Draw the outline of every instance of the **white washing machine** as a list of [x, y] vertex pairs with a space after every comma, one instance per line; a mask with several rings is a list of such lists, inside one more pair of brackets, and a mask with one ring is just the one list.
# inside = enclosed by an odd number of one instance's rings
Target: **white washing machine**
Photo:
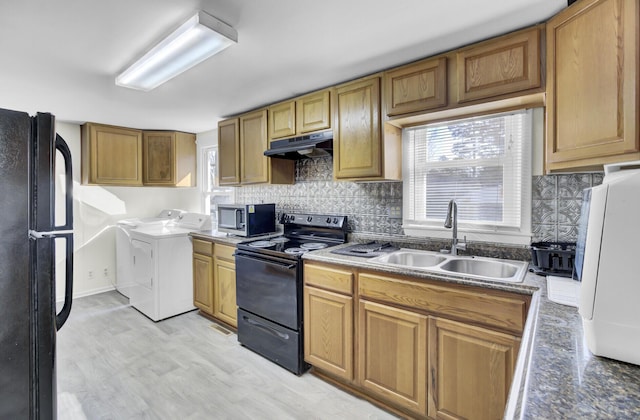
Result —
[[116, 273], [115, 284], [116, 290], [126, 297], [130, 297], [130, 289], [133, 284], [133, 274], [132, 255], [133, 249], [131, 245], [131, 239], [130, 232], [135, 229], [141, 226], [157, 226], [165, 224], [176, 218], [185, 211], [182, 210], [170, 209], [164, 209], [157, 216], [145, 218], [133, 218], [120, 220], [116, 224]]
[[166, 318], [196, 309], [193, 303], [193, 285], [192, 252], [191, 238], [188, 236], [190, 232], [211, 229], [211, 219], [209, 215], [197, 213], [184, 213], [177, 219], [164, 225], [144, 226], [131, 230], [133, 284], [130, 290], [130, 304], [155, 322]]

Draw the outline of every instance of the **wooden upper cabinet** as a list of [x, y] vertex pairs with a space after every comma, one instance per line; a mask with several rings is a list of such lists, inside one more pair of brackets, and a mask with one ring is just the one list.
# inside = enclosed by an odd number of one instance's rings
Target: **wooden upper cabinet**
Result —
[[218, 122], [218, 181], [219, 185], [240, 185], [240, 158], [239, 121], [238, 117]]
[[82, 154], [82, 183], [87, 184], [115, 185], [128, 186], [142, 186], [143, 171], [142, 154], [142, 131], [138, 130], [92, 123], [87, 123], [82, 126], [81, 134]]
[[383, 125], [381, 118], [381, 106], [380, 77], [376, 76], [349, 83], [336, 88], [336, 122], [334, 126], [334, 178], [341, 180], [368, 180], [401, 179], [401, 137], [399, 128]]
[[483, 328], [438, 318], [430, 318], [429, 323], [429, 355], [428, 382], [431, 386], [428, 393], [429, 417], [439, 419], [499, 419], [503, 418], [515, 366], [520, 341], [518, 337], [493, 331]]
[[196, 170], [196, 152], [195, 135], [181, 132], [153, 131], [144, 131], [143, 136], [143, 169], [143, 183], [147, 185], [168, 186], [179, 186], [188, 187], [195, 186], [197, 177]]
[[269, 138], [272, 139], [294, 136], [296, 133], [296, 124], [295, 120], [296, 116], [296, 105], [295, 101], [289, 101], [279, 104], [270, 106], [268, 110], [269, 120]]
[[574, 4], [558, 14], [547, 23], [547, 96], [546, 119], [546, 171], [560, 170], [601, 169], [601, 164], [640, 159], [638, 136], [638, 0], [585, 0]]
[[265, 183], [269, 182], [269, 159], [263, 153], [268, 148], [267, 131], [267, 109], [246, 114], [240, 117], [240, 155], [241, 159], [240, 170], [240, 179], [242, 184], [246, 184]]
[[541, 87], [541, 27], [535, 27], [490, 40], [456, 51], [457, 69], [458, 102], [490, 98], [501, 95], [537, 88]]
[[447, 57], [430, 59], [411, 64], [385, 73], [384, 78], [387, 116], [392, 116], [429, 110], [442, 107], [447, 105]]
[[331, 115], [330, 94], [329, 90], [324, 90], [319, 92], [313, 93], [300, 98], [296, 102], [296, 133], [303, 134], [315, 131], [331, 128]]
[[234, 186], [248, 184], [268, 183], [277, 184], [293, 184], [295, 179], [295, 161], [280, 159], [270, 159], [263, 155], [268, 146], [267, 131], [267, 109], [245, 114], [239, 117], [218, 122], [218, 185]]
[[323, 90], [292, 100], [270, 106], [268, 110], [269, 120], [269, 140], [281, 138], [291, 137], [325, 129], [331, 128], [330, 99], [330, 90]]

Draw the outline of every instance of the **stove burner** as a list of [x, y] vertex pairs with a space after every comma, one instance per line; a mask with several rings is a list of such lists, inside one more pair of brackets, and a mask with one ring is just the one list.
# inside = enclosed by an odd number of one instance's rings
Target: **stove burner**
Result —
[[281, 237], [277, 237], [270, 239], [271, 242], [276, 243], [284, 243], [289, 241], [289, 239], [283, 236], [279, 236]]
[[293, 248], [288, 248], [283, 251], [288, 254], [299, 255], [304, 253], [308, 251], [308, 249], [300, 248], [297, 247]]
[[276, 243], [272, 241], [264, 240], [260, 240], [262, 241], [257, 241], [249, 243], [249, 246], [259, 248], [267, 248], [275, 245]]
[[328, 246], [326, 243], [314, 242], [308, 242], [310, 243], [305, 243], [301, 245], [301, 247], [307, 250], [315, 250], [324, 248]]

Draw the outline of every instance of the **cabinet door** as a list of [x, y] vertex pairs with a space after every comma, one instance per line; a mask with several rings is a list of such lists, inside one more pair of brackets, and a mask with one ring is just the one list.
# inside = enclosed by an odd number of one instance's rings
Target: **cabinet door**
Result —
[[240, 182], [240, 151], [239, 128], [239, 118], [229, 119], [218, 123], [218, 174], [219, 185], [238, 185]]
[[437, 318], [430, 318], [429, 359], [429, 382], [432, 386], [429, 391], [429, 415], [434, 418], [451, 419], [473, 418], [478, 419], [498, 419], [503, 417], [520, 341], [517, 337], [493, 331], [483, 328]]
[[240, 179], [242, 184], [266, 183], [269, 182], [269, 159], [263, 153], [268, 148], [267, 133], [267, 110], [260, 110], [240, 117], [240, 154], [241, 158], [240, 173]]
[[142, 131], [97, 124], [88, 123], [82, 126], [82, 173], [83, 183], [109, 185], [141, 186], [143, 169], [142, 160]]
[[457, 52], [458, 98], [458, 103], [477, 99], [481, 99], [541, 87], [540, 28], [536, 27], [489, 41], [480, 44]]
[[296, 130], [298, 134], [302, 134], [314, 131], [331, 128], [330, 99], [330, 94], [328, 90], [324, 91], [309, 95], [299, 99], [296, 103]]
[[296, 134], [296, 124], [295, 120], [296, 114], [296, 104], [294, 100], [279, 104], [270, 106], [268, 111], [269, 117], [269, 139], [274, 139], [292, 136]]
[[384, 400], [423, 416], [427, 414], [426, 396], [427, 376], [426, 368], [427, 358], [427, 316], [371, 302], [360, 300], [359, 307], [359, 358], [358, 381], [362, 387]]
[[546, 170], [575, 168], [579, 169], [600, 168], [601, 164], [640, 158], [638, 139], [638, 91], [638, 0], [586, 0], [566, 9], [550, 20], [547, 25], [547, 93], [546, 116]]
[[213, 300], [214, 298], [213, 277], [214, 273], [213, 268], [213, 261], [212, 257], [206, 255], [194, 253], [193, 258], [194, 305], [210, 315], [214, 314]]
[[237, 327], [236, 283], [235, 272], [235, 264], [216, 257], [214, 258], [215, 270], [214, 308], [214, 316], [233, 327]]
[[340, 87], [336, 89], [337, 101], [337, 137], [334, 137], [334, 178], [357, 178], [378, 177], [382, 176], [382, 161], [380, 103], [380, 78], [376, 77]]
[[169, 132], [143, 132], [143, 149], [144, 153], [143, 166], [144, 170], [143, 175], [143, 183], [146, 185], [175, 185], [175, 133]]
[[322, 290], [312, 287], [304, 286], [304, 323], [305, 327], [304, 342], [305, 361], [338, 377], [349, 381], [353, 381], [353, 297]]
[[392, 116], [408, 113], [429, 110], [447, 105], [447, 57], [427, 60], [385, 73], [384, 77], [386, 93], [387, 115]]

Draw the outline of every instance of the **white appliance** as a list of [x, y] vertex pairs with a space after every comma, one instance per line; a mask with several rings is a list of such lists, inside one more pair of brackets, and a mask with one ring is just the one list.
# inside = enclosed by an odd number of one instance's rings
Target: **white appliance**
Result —
[[197, 213], [184, 213], [175, 220], [164, 225], [146, 226], [141, 226], [130, 231], [132, 248], [132, 254], [133, 284], [130, 290], [130, 304], [152, 320], [157, 321], [195, 309], [193, 302], [192, 247], [189, 232], [211, 229], [211, 219], [209, 215]]
[[576, 270], [582, 280], [579, 312], [582, 317], [585, 336], [588, 348], [596, 355], [640, 365], [640, 306], [637, 301], [640, 296], [640, 277], [637, 264], [640, 252], [640, 161], [605, 166], [605, 175], [602, 185], [586, 190], [576, 256]]
[[116, 277], [115, 284], [116, 290], [126, 297], [130, 297], [130, 289], [133, 284], [132, 248], [130, 234], [131, 230], [136, 229], [141, 226], [161, 225], [165, 224], [174, 219], [184, 212], [183, 210], [169, 209], [162, 210], [156, 217], [122, 219], [116, 223]]

